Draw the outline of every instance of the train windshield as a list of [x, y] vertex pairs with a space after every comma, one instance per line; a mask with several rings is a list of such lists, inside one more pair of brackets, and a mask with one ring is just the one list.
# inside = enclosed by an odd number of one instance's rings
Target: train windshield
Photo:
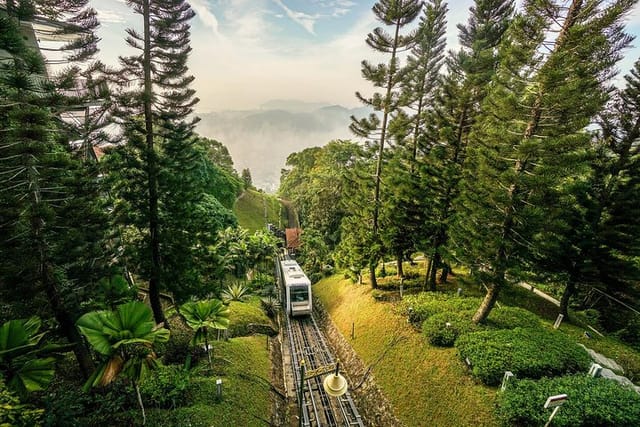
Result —
[[308, 301], [309, 297], [308, 288], [307, 286], [292, 286], [291, 289], [291, 302], [304, 302]]

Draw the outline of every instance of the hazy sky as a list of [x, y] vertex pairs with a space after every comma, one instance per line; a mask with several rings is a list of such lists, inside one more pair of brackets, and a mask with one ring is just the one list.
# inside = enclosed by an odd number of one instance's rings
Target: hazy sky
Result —
[[[372, 90], [370, 84], [361, 78], [360, 63], [362, 59], [375, 59], [375, 53], [364, 43], [367, 33], [378, 25], [371, 11], [374, 1], [342, 0], [192, 0], [191, 5], [197, 15], [192, 22], [192, 54], [189, 65], [190, 71], [196, 78], [194, 86], [201, 100], [197, 107], [199, 112], [258, 108], [263, 102], [274, 99], [297, 99], [312, 102], [323, 102], [351, 107], [358, 106], [354, 93], [357, 89], [369, 94]], [[126, 53], [124, 41], [126, 27], [140, 27], [140, 17], [127, 8], [124, 0], [93, 0], [93, 6], [98, 10], [101, 23], [101, 59], [114, 64], [118, 55]], [[471, 0], [449, 1], [448, 49], [457, 46], [456, 23], [466, 21]], [[640, 57], [640, 48], [634, 47], [626, 51], [626, 59], [619, 67], [625, 71]], [[629, 18], [628, 30], [640, 36], [640, 5]], [[639, 39], [633, 44], [640, 45]]]

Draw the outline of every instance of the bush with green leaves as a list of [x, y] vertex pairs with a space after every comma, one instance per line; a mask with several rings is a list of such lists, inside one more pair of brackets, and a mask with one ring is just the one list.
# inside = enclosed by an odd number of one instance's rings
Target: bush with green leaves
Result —
[[568, 398], [552, 421], [552, 426], [581, 427], [630, 427], [638, 425], [640, 418], [640, 395], [631, 389], [626, 388], [615, 382], [604, 378], [593, 378], [587, 375], [581, 374], [552, 378], [545, 378], [538, 380], [512, 379], [504, 392], [498, 393], [496, 415], [503, 426], [543, 426], [548, 419], [552, 410], [543, 408], [545, 402], [550, 395], [567, 394]]
[[177, 321], [175, 326], [172, 322], [171, 334], [168, 341], [159, 345], [157, 351], [162, 357], [162, 362], [167, 365], [179, 365], [183, 366], [188, 363], [191, 366], [195, 366], [202, 359], [206, 356], [206, 351], [200, 346], [193, 346], [192, 342], [194, 335], [194, 331], [185, 329], [185, 326], [180, 327]]
[[268, 296], [261, 299], [261, 306], [264, 311], [268, 317], [273, 319], [280, 310], [280, 303], [277, 298], [272, 296]]
[[134, 425], [134, 420], [139, 419], [139, 414], [135, 409], [137, 404], [132, 384], [124, 379], [118, 379], [103, 387], [94, 388], [87, 392], [78, 387], [76, 382], [65, 378], [60, 378], [65, 374], [60, 374], [54, 381], [44, 394], [42, 398], [45, 409], [43, 425], [61, 427], [90, 426], [115, 426]]
[[188, 390], [192, 372], [182, 367], [172, 366], [161, 366], [143, 381], [140, 386], [141, 394], [148, 406], [166, 409], [174, 409], [179, 406], [187, 406], [189, 402]]
[[477, 297], [458, 297], [455, 293], [433, 292], [425, 292], [415, 295], [406, 295], [401, 306], [404, 313], [408, 315], [410, 322], [420, 326], [426, 319], [435, 314], [443, 312], [456, 312], [470, 310], [475, 310], [481, 304], [481, 299]]
[[430, 344], [442, 347], [450, 347], [454, 345], [456, 339], [463, 334], [480, 330], [482, 326], [477, 325], [472, 322], [472, 317], [474, 312], [470, 310], [456, 312], [450, 311], [434, 314], [424, 321], [422, 328], [422, 333], [428, 340]]
[[29, 404], [25, 404], [21, 403], [18, 397], [8, 390], [3, 380], [0, 377], [0, 426], [29, 427], [42, 425], [43, 414], [44, 410]]
[[538, 328], [543, 327], [539, 317], [535, 314], [525, 309], [518, 307], [512, 307], [503, 305], [499, 307], [494, 307], [489, 316], [486, 322], [486, 325], [491, 328], [498, 329], [514, 329], [518, 327], [525, 328]]
[[584, 371], [588, 370], [591, 360], [587, 352], [570, 338], [560, 332], [544, 329], [516, 328], [512, 330], [493, 330], [477, 332], [460, 336], [455, 344], [462, 360], [470, 362], [472, 375], [488, 385], [496, 386], [500, 383], [505, 371], [510, 371], [520, 378], [540, 378], [546, 376], [554, 376]]

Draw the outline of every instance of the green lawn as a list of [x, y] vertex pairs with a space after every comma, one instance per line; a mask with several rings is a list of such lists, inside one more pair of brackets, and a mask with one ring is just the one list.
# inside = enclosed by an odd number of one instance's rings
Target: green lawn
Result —
[[[285, 229], [287, 218], [285, 210], [275, 196], [253, 190], [246, 190], [238, 199], [235, 204], [233, 210], [237, 217], [240, 226], [246, 229], [251, 233], [256, 231], [265, 229], [267, 223], [271, 223], [280, 228]], [[266, 208], [266, 220], [265, 217], [265, 206]]]
[[407, 426], [490, 426], [497, 425], [492, 414], [496, 390], [473, 382], [466, 373], [466, 369], [456, 356], [456, 350], [451, 348], [443, 349], [430, 346], [422, 336], [408, 325], [405, 317], [394, 312], [394, 304], [377, 302], [371, 297], [371, 288], [366, 285], [354, 285], [347, 279], [336, 275], [314, 284], [314, 292], [324, 304], [334, 322], [346, 338], [350, 336], [352, 323], [355, 323], [355, 338], [352, 342], [353, 347], [367, 365], [374, 363], [387, 351], [373, 369], [376, 381], [395, 408], [396, 416]]

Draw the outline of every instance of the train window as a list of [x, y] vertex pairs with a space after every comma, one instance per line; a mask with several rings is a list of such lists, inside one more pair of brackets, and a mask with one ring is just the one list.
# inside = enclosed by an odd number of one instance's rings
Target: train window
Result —
[[305, 285], [305, 287], [292, 287], [291, 290], [291, 301], [294, 302], [303, 302], [307, 301], [309, 297], [308, 294], [308, 289]]

